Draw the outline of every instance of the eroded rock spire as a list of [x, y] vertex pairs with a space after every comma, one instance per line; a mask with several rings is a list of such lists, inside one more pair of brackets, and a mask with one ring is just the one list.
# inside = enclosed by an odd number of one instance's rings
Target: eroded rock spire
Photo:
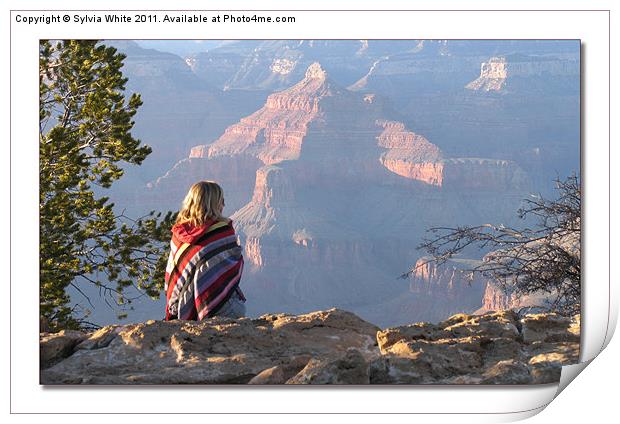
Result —
[[322, 68], [319, 62], [313, 62], [307, 69], [307, 70], [305, 74], [305, 78], [312, 79], [326, 79], [327, 75], [326, 71]]

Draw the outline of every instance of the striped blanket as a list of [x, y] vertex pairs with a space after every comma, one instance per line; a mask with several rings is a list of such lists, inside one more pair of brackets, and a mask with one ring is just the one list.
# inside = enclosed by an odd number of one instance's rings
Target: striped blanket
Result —
[[189, 243], [173, 231], [171, 242], [171, 250], [167, 265], [165, 277], [165, 289], [167, 297], [166, 312], [166, 319], [199, 320], [216, 315], [219, 310], [235, 291], [239, 291], [238, 287], [243, 269], [243, 261], [242, 252], [230, 220], [221, 221], [208, 223], [204, 231]]

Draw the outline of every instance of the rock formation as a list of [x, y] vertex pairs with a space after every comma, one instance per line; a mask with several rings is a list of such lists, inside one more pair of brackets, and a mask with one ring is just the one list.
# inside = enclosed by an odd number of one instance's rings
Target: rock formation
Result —
[[487, 282], [485, 286], [482, 298], [482, 305], [480, 311], [487, 310], [485, 311], [506, 310], [519, 307], [519, 301], [514, 294], [508, 294], [497, 285], [491, 282]]
[[308, 124], [316, 118], [319, 113], [319, 102], [324, 97], [336, 95], [334, 88], [326, 79], [326, 74], [318, 63], [313, 63], [308, 69], [303, 80], [291, 88], [269, 96], [264, 107], [251, 115], [243, 119], [237, 124], [228, 127], [222, 136], [209, 146], [200, 146], [193, 148], [190, 157], [203, 157], [212, 158], [218, 156], [233, 155], [244, 153], [257, 157], [265, 164], [272, 164], [287, 160], [298, 159], [300, 154], [302, 142], [308, 131]]
[[474, 312], [478, 314], [491, 311], [508, 310], [518, 310], [529, 311], [544, 310], [548, 309], [548, 303], [553, 297], [547, 293], [536, 293], [525, 295], [517, 296], [513, 290], [508, 289], [504, 289], [496, 283], [492, 281], [487, 281], [485, 285], [484, 292], [482, 296], [482, 306]]
[[452, 158], [444, 159], [442, 153], [438, 147], [428, 141], [425, 137], [405, 129], [404, 123], [391, 121], [377, 121], [378, 125], [384, 128], [383, 132], [378, 136], [378, 145], [389, 150], [380, 156], [381, 163], [389, 170], [403, 177], [424, 182], [428, 184], [453, 189], [502, 190], [526, 189], [529, 185], [528, 177], [515, 162], [505, 160], [472, 158]]
[[384, 129], [377, 138], [379, 146], [389, 150], [380, 156], [381, 163], [388, 169], [398, 175], [411, 179], [422, 181], [428, 184], [439, 186], [443, 185], [443, 170], [442, 155], [438, 147], [434, 145], [422, 136], [406, 130], [405, 126], [401, 122], [387, 121], [377, 121], [377, 124]]
[[562, 365], [578, 362], [580, 318], [569, 319], [550, 314], [518, 316], [511, 311], [478, 316], [459, 314], [437, 324], [419, 323], [382, 330], [348, 312], [332, 309], [297, 316], [278, 314], [265, 315], [255, 319], [244, 318], [236, 320], [218, 317], [199, 322], [177, 321], [156, 321], [120, 326], [108, 326], [92, 333], [66, 332], [40, 334], [41, 385], [83, 384], [389, 384], [529, 384], [554, 383], [559, 380]]
[[[361, 178], [367, 181], [390, 180], [389, 176], [375, 165], [377, 160], [388, 170], [398, 176], [432, 185], [457, 189], [466, 188], [500, 190], [521, 190], [527, 186], [527, 177], [515, 163], [505, 160], [458, 158], [445, 158], [439, 148], [421, 135], [408, 130], [402, 122], [389, 120], [384, 117], [394, 113], [373, 95], [353, 93], [340, 87], [328, 78], [326, 73], [317, 62], [307, 68], [304, 78], [291, 88], [270, 95], [262, 108], [226, 129], [223, 135], [210, 144], [196, 146], [191, 149], [189, 160], [195, 163], [200, 159], [208, 159], [203, 174], [226, 182], [230, 178], [213, 163], [219, 158], [235, 157], [247, 162], [241, 167], [251, 175], [258, 169], [257, 162], [250, 166], [247, 158], [255, 158], [263, 164], [270, 165], [286, 161], [299, 161], [307, 177], [330, 177], [357, 181]], [[179, 180], [199, 177], [194, 165], [186, 166], [188, 160], [184, 160], [149, 186], [156, 189], [174, 184]], [[240, 179], [233, 177], [230, 186], [238, 185]]]
[[[558, 175], [567, 175], [579, 166], [579, 132], [580, 111], [579, 102], [580, 60], [578, 40], [465, 41], [421, 40], [416, 48], [402, 49], [396, 54], [386, 54], [376, 58], [366, 75], [349, 88], [354, 90], [388, 97], [414, 130], [423, 133], [426, 138], [439, 146], [447, 157], [484, 157], [513, 160], [531, 176], [536, 178], [536, 186], [552, 189], [550, 182]], [[535, 161], [527, 154], [535, 149], [538, 153]]]
[[447, 316], [458, 313], [470, 313], [481, 314], [496, 311], [520, 310], [527, 311], [543, 311], [548, 310], [549, 301], [553, 299], [551, 294], [541, 292], [519, 295], [509, 286], [501, 287], [499, 283], [480, 274], [468, 272], [481, 261], [469, 259], [450, 259], [440, 266], [425, 257], [421, 257], [414, 267], [414, 271], [409, 278], [410, 287], [408, 293], [396, 300], [402, 309], [415, 310], [418, 318], [427, 321], [437, 321]]
[[203, 53], [197, 54], [190, 58], [194, 72], [198, 76], [226, 90], [248, 90], [267, 89], [273, 91], [289, 87], [303, 77], [306, 70], [312, 63], [320, 59], [323, 66], [343, 84], [348, 85], [363, 76], [374, 57], [383, 55], [386, 48], [397, 49], [401, 48], [408, 49], [411, 43], [407, 41], [401, 42], [396, 46], [382, 41], [374, 41], [360, 40], [255, 40], [232, 43]]
[[[377, 336], [382, 355], [371, 366], [371, 373], [381, 383], [421, 384], [439, 382], [446, 384], [517, 384], [546, 383], [558, 381], [562, 364], [569, 364], [578, 362], [579, 340], [579, 316], [572, 320], [549, 314], [527, 315], [520, 319], [515, 313], [508, 311], [477, 316], [457, 314], [438, 324], [421, 323], [380, 331]], [[545, 326], [545, 332], [539, 331], [541, 325]], [[411, 368], [412, 359], [417, 366]]]
[[480, 76], [475, 80], [466, 85], [465, 88], [476, 91], [483, 91], [487, 92], [492, 91], [498, 92], [505, 91], [510, 84], [512, 79], [546, 77], [552, 76], [556, 78], [560, 78], [579, 74], [579, 64], [578, 60], [567, 60], [560, 57], [512, 55], [506, 57], [491, 57], [487, 62], [483, 62], [480, 67]]
[[[423, 319], [427, 321], [436, 321], [459, 312], [470, 312], [479, 307], [485, 284], [485, 279], [478, 275], [471, 275], [465, 270], [477, 261], [458, 259], [452, 259], [440, 266], [424, 257], [417, 261], [414, 267], [414, 271], [409, 279], [409, 292], [419, 299], [411, 307], [415, 307], [425, 311]], [[508, 308], [499, 308], [493, 310], [500, 310]]]
[[[435, 322], [457, 313], [472, 313], [481, 309], [484, 304], [484, 297], [486, 293], [487, 283], [486, 279], [479, 275], [471, 275], [466, 270], [478, 261], [459, 259], [452, 259], [440, 266], [423, 256], [416, 263], [413, 267], [413, 271], [407, 280], [409, 286], [407, 291], [383, 303], [359, 309], [358, 313], [372, 320], [376, 320], [384, 325], [395, 325], [409, 321], [413, 317], [417, 320]], [[486, 312], [510, 309], [513, 305], [506, 302], [502, 303], [498, 301], [495, 308], [484, 309]], [[504, 300], [503, 292], [498, 290], [495, 298]], [[389, 318], [379, 319], [380, 315], [385, 315], [385, 311], [390, 311]]]
[[[139, 93], [143, 102], [136, 115], [132, 135], [151, 147], [153, 151], [140, 166], [124, 166], [124, 176], [113, 185], [108, 194], [117, 206], [129, 216], [140, 216], [152, 210], [177, 210], [185, 193], [180, 194], [204, 174], [193, 164], [188, 164], [187, 158], [190, 148], [206, 140], [212, 140], [218, 137], [225, 128], [257, 108], [265, 101], [266, 93], [254, 91], [242, 93], [236, 92], [223, 93], [194, 74], [189, 66], [178, 56], [152, 49], [141, 48], [136, 42], [124, 40], [105, 40], [104, 44], [114, 47], [127, 56], [123, 63], [122, 71], [127, 80], [127, 98], [130, 93]], [[178, 161], [183, 162], [184, 172], [177, 173], [178, 167], [169, 170]], [[154, 185], [161, 186], [158, 190], [145, 190], [145, 185], [150, 182]], [[173, 179], [161, 177], [168, 170], [176, 175]], [[252, 184], [247, 189], [252, 190]]]
[[147, 184], [147, 192], [143, 194], [141, 198], [152, 199], [159, 209], [178, 210], [184, 197], [191, 186], [196, 182], [202, 180], [216, 180], [224, 190], [226, 198], [226, 212], [234, 211], [243, 206], [252, 195], [256, 170], [263, 164], [257, 158], [246, 155], [239, 155], [235, 157], [228, 157], [224, 156], [208, 160], [200, 159], [194, 152], [192, 157], [181, 160], [162, 176]]
[[513, 161], [494, 159], [472, 158], [451, 158], [443, 161], [444, 170], [443, 177], [443, 183], [447, 188], [454, 189], [485, 190], [497, 191], [526, 190], [530, 187], [530, 181], [528, 175]]
[[466, 85], [466, 88], [473, 90], [494, 91], [500, 91], [504, 88], [508, 72], [507, 73], [506, 60], [502, 57], [493, 57], [487, 62], [483, 62], [480, 71], [480, 75], [477, 79]]
[[[217, 181], [224, 187], [227, 209], [244, 246], [247, 265], [242, 284], [250, 299], [248, 310], [252, 316], [278, 310], [290, 313], [339, 307], [359, 313], [366, 308], [368, 315], [361, 315], [382, 325], [408, 322], [425, 316], [415, 316], [419, 309], [403, 306], [396, 322], [381, 310], [392, 300], [407, 293], [405, 287], [393, 281], [417, 259], [414, 250], [420, 235], [433, 222], [474, 222], [486, 215], [506, 217], [512, 215], [527, 185], [527, 177], [514, 162], [491, 159], [457, 159], [446, 157], [437, 146], [423, 136], [408, 129], [404, 123], [388, 118], [393, 112], [379, 96], [352, 92], [336, 84], [318, 62], [307, 68], [303, 79], [290, 88], [270, 95], [262, 108], [231, 126], [214, 142], [192, 148], [190, 155], [152, 185], [152, 190], [165, 194], [160, 197], [181, 199], [192, 181], [205, 178]], [[474, 310], [481, 306], [479, 301], [474, 309], [447, 308], [446, 313]]]

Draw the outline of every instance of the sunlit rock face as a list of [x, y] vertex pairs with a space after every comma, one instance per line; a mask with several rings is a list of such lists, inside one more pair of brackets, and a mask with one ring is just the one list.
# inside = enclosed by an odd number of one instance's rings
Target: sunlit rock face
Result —
[[524, 295], [519, 295], [510, 287], [503, 287], [495, 282], [491, 281], [486, 281], [484, 291], [482, 298], [482, 306], [474, 312], [480, 314], [487, 313], [491, 311], [513, 310], [520, 311], [543, 311], [548, 310], [550, 302], [554, 297], [551, 293], [535, 293]]
[[[130, 177], [139, 172], [144, 182], [152, 179], [161, 174], [177, 161], [187, 156], [188, 149], [205, 138], [210, 139], [216, 137], [229, 125], [238, 119], [233, 109], [238, 110], [241, 116], [256, 107], [257, 96], [251, 93], [245, 96], [242, 101], [235, 95], [222, 96], [221, 91], [198, 77], [181, 57], [170, 53], [140, 47], [136, 42], [128, 40], [104, 40], [104, 44], [114, 47], [127, 56], [123, 62], [122, 72], [127, 79], [126, 89], [128, 93], [138, 93], [143, 103], [138, 110], [132, 134], [151, 147], [152, 152], [137, 170], [127, 167]], [[228, 114], [222, 112], [228, 109]]]
[[[219, 156], [243, 153], [254, 155], [265, 164], [272, 164], [285, 160], [298, 159], [300, 154], [302, 142], [308, 131], [308, 124], [316, 118], [319, 113], [319, 103], [322, 98], [337, 94], [326, 80], [326, 74], [317, 62], [309, 67], [303, 80], [291, 88], [282, 92], [273, 94], [268, 97], [264, 107], [227, 129], [223, 135], [206, 149], [206, 157], [211, 158]], [[196, 147], [191, 153], [197, 152]]]
[[466, 88], [473, 90], [494, 91], [501, 91], [505, 85], [508, 72], [507, 71], [506, 60], [502, 57], [493, 57], [487, 62], [482, 63], [479, 78], [466, 85]]
[[[127, 78], [126, 97], [133, 93], [139, 94], [143, 103], [135, 116], [135, 124], [131, 131], [133, 136], [153, 149], [140, 166], [123, 165], [124, 174], [105, 194], [114, 202], [118, 209], [133, 217], [142, 216], [152, 210], [178, 210], [183, 196], [180, 192], [188, 188], [203, 174], [195, 172], [176, 173], [178, 166], [171, 170], [177, 162], [185, 160], [183, 165], [192, 171], [196, 165], [186, 160], [191, 147], [217, 138], [227, 127], [258, 108], [264, 103], [267, 94], [258, 90], [243, 92], [232, 91], [225, 94], [212, 84], [199, 78], [183, 58], [174, 54], [140, 46], [138, 42], [127, 40], [102, 40], [103, 44], [113, 47], [127, 56], [123, 61], [122, 73]], [[178, 181], [163, 184], [158, 193], [145, 187], [148, 183], [152, 186], [168, 172], [174, 172]], [[246, 190], [253, 189], [251, 184]]]
[[[395, 279], [419, 258], [415, 248], [424, 230], [434, 223], [475, 222], [485, 216], [512, 216], [527, 182], [527, 176], [515, 163], [503, 160], [450, 158], [422, 134], [414, 133], [402, 122], [391, 118], [394, 112], [381, 97], [353, 92], [334, 82], [319, 63], [313, 63], [307, 69], [302, 79], [290, 88], [270, 95], [262, 108], [227, 128], [221, 136], [211, 143], [192, 147], [189, 157], [152, 184], [152, 193], [162, 192], [166, 198], [181, 198], [187, 188], [179, 188], [198, 178], [219, 181], [225, 190], [227, 210], [244, 246], [247, 263], [242, 285], [250, 300], [247, 305], [249, 313], [255, 315], [276, 310], [293, 313], [337, 307], [353, 310], [381, 325], [408, 322], [426, 316], [423, 308], [411, 307], [416, 301], [402, 300], [411, 294], [406, 285]], [[462, 289], [478, 300], [465, 308], [458, 303], [458, 296], [446, 294], [440, 318], [456, 311], [471, 311], [480, 307], [482, 293], [467, 286]], [[399, 299], [404, 302], [401, 309], [384, 309]]]
[[431, 143], [423, 136], [407, 130], [402, 122], [391, 121], [380, 121], [376, 123], [384, 129], [378, 137], [378, 146], [388, 149], [380, 158], [381, 163], [392, 172], [403, 177], [420, 181], [433, 185], [441, 186], [443, 182], [443, 170], [442, 155], [438, 147]]
[[529, 188], [529, 178], [515, 162], [506, 160], [475, 158], [446, 158], [437, 146], [431, 143], [423, 136], [406, 129], [404, 123], [392, 121], [376, 121], [384, 129], [378, 137], [378, 145], [389, 150], [381, 154], [380, 161], [390, 171], [403, 177], [423, 182], [427, 184], [453, 189], [506, 190], [520, 190]]
[[480, 76], [475, 80], [467, 84], [465, 87], [470, 90], [491, 91], [500, 92], [510, 88], [510, 83], [512, 79], [543, 77], [563, 77], [575, 75], [579, 73], [579, 63], [575, 60], [566, 60], [562, 58], [552, 57], [531, 57], [516, 55], [507, 57], [492, 57], [487, 61], [482, 63], [480, 67]]
[[551, 314], [535, 314], [520, 316], [511, 311], [480, 315], [457, 314], [437, 323], [421, 322], [382, 329], [345, 310], [331, 309], [298, 315], [267, 314], [255, 319], [232, 319], [216, 317], [199, 322], [183, 321], [154, 321], [118, 326], [108, 326], [91, 333], [72, 332], [40, 333], [40, 383], [46, 385], [84, 384], [89, 385], [210, 384], [510, 384], [533, 384], [558, 383], [562, 366], [577, 363], [579, 354], [580, 317], [566, 318]]

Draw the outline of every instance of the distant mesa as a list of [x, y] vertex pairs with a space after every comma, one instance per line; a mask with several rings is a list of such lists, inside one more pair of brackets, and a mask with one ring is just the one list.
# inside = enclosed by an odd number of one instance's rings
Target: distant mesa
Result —
[[466, 88], [471, 90], [494, 91], [502, 91], [505, 86], [508, 74], [506, 60], [504, 57], [493, 57], [487, 62], [483, 62], [481, 65], [480, 76], [475, 80], [466, 85]]
[[579, 75], [579, 61], [575, 60], [566, 60], [558, 57], [550, 56], [529, 56], [518, 54], [504, 56], [492, 57], [486, 62], [483, 62], [480, 67], [480, 76], [466, 85], [465, 88], [473, 91], [492, 92], [506, 92], [513, 80], [521, 78], [526, 80], [525, 85], [534, 84], [532, 79], [543, 78], [546, 84], [553, 84], [553, 78]]

